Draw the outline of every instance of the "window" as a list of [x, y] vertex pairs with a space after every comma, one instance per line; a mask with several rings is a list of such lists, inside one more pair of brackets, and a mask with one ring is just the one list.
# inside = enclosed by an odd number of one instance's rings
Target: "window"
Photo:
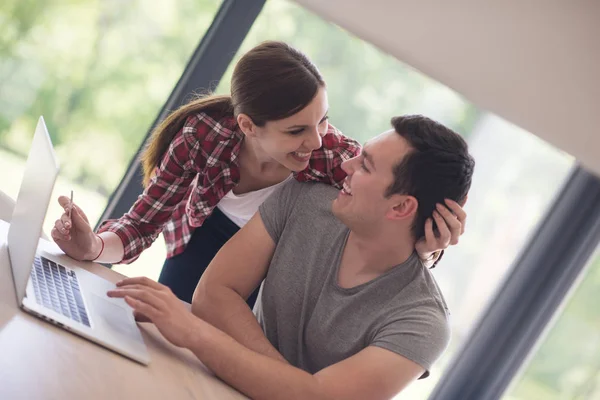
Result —
[[[25, 159], [38, 118], [43, 115], [56, 148], [62, 168], [43, 230], [48, 233], [61, 212], [56, 201], [58, 194], [69, 194], [73, 188], [75, 201], [85, 210], [93, 226], [104, 209], [108, 198], [120, 181], [130, 161], [180, 76], [190, 56], [212, 21], [220, 4], [219, 0], [172, 0], [159, 2], [100, 0], [51, 1], [35, 0], [3, 0], [0, 6], [0, 143], [0, 168], [4, 171], [0, 188], [12, 197], [16, 197], [21, 180]], [[157, 277], [166, 253], [164, 243], [157, 243], [133, 266], [119, 267], [129, 275], [145, 275]]]
[[[466, 232], [457, 247], [449, 249], [434, 273], [450, 308], [453, 337], [449, 348], [432, 372], [431, 377], [413, 384], [397, 399], [425, 399], [458, 349], [463, 345], [471, 329], [526, 242], [529, 236], [548, 210], [549, 205], [573, 166], [573, 159], [535, 136], [472, 104], [455, 92], [357, 38], [340, 28], [325, 21], [290, 1], [269, 0], [239, 51], [238, 57], [263, 40], [283, 40], [304, 51], [317, 65], [327, 81], [330, 107], [330, 121], [346, 134], [363, 142], [390, 127], [390, 118], [397, 114], [418, 113], [434, 118], [461, 133], [467, 140], [477, 163], [473, 184], [466, 207], [469, 216]], [[233, 64], [217, 88], [218, 93], [228, 93]]]
[[581, 282], [567, 301], [545, 336], [541, 340], [530, 361], [525, 364], [521, 376], [516, 380], [503, 398], [507, 400], [519, 400], [540, 399], [551, 400], [568, 399], [579, 400], [600, 398], [600, 310], [597, 306], [600, 289], [600, 246], [583, 275]]

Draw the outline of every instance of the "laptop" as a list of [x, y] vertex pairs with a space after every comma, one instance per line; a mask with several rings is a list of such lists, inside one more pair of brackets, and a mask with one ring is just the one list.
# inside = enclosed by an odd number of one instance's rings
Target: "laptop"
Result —
[[80, 266], [87, 263], [74, 260], [62, 253], [56, 245], [40, 238], [42, 227], [59, 169], [57, 159], [43, 117], [40, 117], [27, 160], [25, 170], [11, 220], [7, 238], [9, 256], [18, 303], [23, 310], [71, 332], [83, 337], [145, 365], [149, 364], [150, 360], [148, 352], [130, 307], [121, 299], [108, 298], [105, 293], [116, 285], [86, 270]]

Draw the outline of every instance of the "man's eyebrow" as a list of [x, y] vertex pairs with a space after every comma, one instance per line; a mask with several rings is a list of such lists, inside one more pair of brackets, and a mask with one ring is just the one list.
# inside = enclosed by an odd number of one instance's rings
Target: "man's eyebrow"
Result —
[[372, 155], [363, 149], [362, 152], [362, 156], [369, 161], [374, 170], [376, 169], [374, 161]]
[[[286, 128], [287, 129], [301, 128], [305, 128], [308, 126], [306, 125], [294, 125]], [[329, 111], [329, 108], [325, 113], [321, 120], [322, 122], [324, 118], [325, 119]]]

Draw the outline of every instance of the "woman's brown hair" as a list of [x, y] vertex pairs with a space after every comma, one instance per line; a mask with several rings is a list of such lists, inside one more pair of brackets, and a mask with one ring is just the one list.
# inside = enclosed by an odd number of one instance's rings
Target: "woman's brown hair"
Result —
[[265, 122], [286, 118], [298, 112], [308, 105], [316, 95], [319, 88], [325, 86], [325, 82], [315, 65], [303, 53], [283, 42], [267, 41], [255, 47], [241, 57], [234, 69], [231, 82], [231, 95], [212, 95], [200, 97], [182, 106], [171, 114], [156, 127], [141, 157], [144, 174], [143, 181], [147, 186], [155, 169], [167, 150], [175, 135], [182, 129], [186, 119], [190, 116], [202, 112], [213, 113], [220, 116], [247, 114], [257, 126], [264, 126]]

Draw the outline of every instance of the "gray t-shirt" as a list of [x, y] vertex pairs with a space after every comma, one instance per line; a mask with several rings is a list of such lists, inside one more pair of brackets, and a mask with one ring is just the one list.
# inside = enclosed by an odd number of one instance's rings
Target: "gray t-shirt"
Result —
[[370, 282], [351, 288], [342, 288], [337, 284], [338, 266], [350, 230], [331, 213], [331, 204], [339, 191], [327, 185], [318, 183], [300, 183], [294, 180], [282, 186], [261, 205], [259, 211], [268, 232], [277, 245], [254, 311], [269, 341], [293, 365], [313, 374], [349, 357], [369, 346], [377, 346], [399, 354], [417, 363], [427, 370], [423, 377], [428, 376], [431, 366], [447, 346], [450, 336], [447, 307], [434, 278], [415, 253], [406, 261]]

